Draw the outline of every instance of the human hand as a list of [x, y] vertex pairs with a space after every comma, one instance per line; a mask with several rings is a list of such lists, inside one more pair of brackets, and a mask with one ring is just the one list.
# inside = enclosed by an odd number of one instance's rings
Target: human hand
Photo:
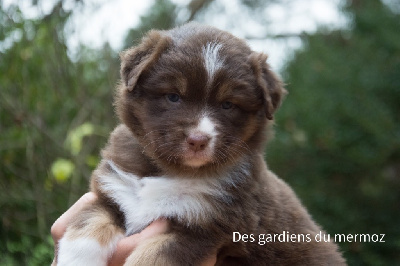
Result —
[[[123, 265], [126, 259], [141, 242], [154, 236], [162, 234], [166, 232], [168, 228], [168, 222], [164, 219], [159, 219], [150, 224], [149, 226], [139, 233], [121, 239], [117, 244], [115, 251], [108, 262], [108, 266], [116, 266]], [[58, 242], [63, 236], [70, 221], [86, 206], [94, 202], [97, 197], [92, 191], [85, 194], [61, 216], [54, 223], [51, 228], [51, 233], [55, 246], [55, 257], [52, 266], [57, 266], [57, 258]], [[213, 266], [216, 262], [216, 253], [204, 260], [201, 266]]]

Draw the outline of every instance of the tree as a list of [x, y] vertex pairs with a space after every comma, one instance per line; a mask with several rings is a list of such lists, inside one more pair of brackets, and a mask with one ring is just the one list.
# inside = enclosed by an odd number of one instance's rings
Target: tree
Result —
[[274, 168], [291, 183], [319, 222], [331, 233], [386, 233], [386, 243], [340, 243], [341, 247], [344, 251], [350, 265], [393, 265], [399, 263], [400, 233], [398, 225], [400, 214], [396, 209], [400, 204], [400, 76], [400, 16], [379, 0], [368, 1], [348, 1], [343, 9], [352, 20], [349, 28], [332, 31], [321, 30], [315, 34], [305, 36], [303, 46], [285, 68], [285, 80], [288, 84], [289, 94], [278, 115], [276, 138], [267, 151], [270, 164]]
[[[106, 47], [100, 51], [92, 51], [83, 47], [75, 62], [69, 58], [66, 45], [65, 25], [71, 13], [64, 10], [60, 0], [50, 13], [36, 19], [26, 19], [17, 5], [11, 5], [7, 9], [0, 3], [0, 47], [1, 51], [0, 70], [0, 133], [0, 159], [1, 163], [0, 174], [0, 207], [2, 215], [0, 231], [0, 265], [50, 265], [53, 255], [52, 241], [49, 235], [50, 226], [68, 206], [87, 190], [88, 179], [98, 157], [99, 151], [106, 141], [108, 133], [116, 123], [111, 104], [114, 84], [118, 74], [117, 54]], [[89, 133], [93, 136], [85, 139], [85, 145], [79, 146], [79, 141]]]

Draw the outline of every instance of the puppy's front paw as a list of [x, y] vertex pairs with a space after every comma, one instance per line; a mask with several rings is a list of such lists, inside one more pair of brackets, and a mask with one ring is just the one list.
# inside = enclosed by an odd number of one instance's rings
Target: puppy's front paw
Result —
[[200, 265], [204, 258], [211, 254], [214, 247], [208, 247], [206, 248], [201, 245], [204, 243], [201, 238], [188, 238], [187, 235], [181, 235], [179, 236], [173, 233], [168, 233], [164, 234], [158, 235], [140, 243], [140, 244], [130, 255], [123, 266], [146, 266], [150, 265], [155, 266], [178, 266], [183, 265], [187, 266], [196, 265]]
[[120, 238], [117, 238], [106, 245], [102, 245], [96, 240], [92, 238], [83, 237], [75, 239], [68, 239], [64, 237], [60, 240], [59, 244], [59, 248], [57, 262], [57, 266], [73, 266], [77, 265], [92, 266], [106, 266], [109, 259], [115, 249], [116, 244]]

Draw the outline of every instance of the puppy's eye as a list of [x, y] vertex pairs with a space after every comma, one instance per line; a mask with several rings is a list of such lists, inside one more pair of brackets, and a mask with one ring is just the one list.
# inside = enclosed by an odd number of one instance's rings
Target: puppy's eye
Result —
[[171, 102], [178, 102], [180, 100], [180, 96], [179, 95], [174, 93], [171, 93], [166, 95], [167, 99]]
[[230, 109], [234, 107], [232, 106], [234, 106], [232, 102], [226, 101], [222, 103], [222, 108], [225, 109]]

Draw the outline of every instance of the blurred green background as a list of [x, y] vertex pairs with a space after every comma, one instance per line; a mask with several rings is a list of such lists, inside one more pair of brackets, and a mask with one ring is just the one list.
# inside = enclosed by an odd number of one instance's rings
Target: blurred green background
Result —
[[[262, 10], [268, 10], [272, 5], [284, 8], [291, 0], [238, 0], [244, 19], [254, 17], [265, 23], [264, 36], [272, 40], [295, 39], [301, 42], [298, 48], [290, 52], [280, 70], [290, 92], [276, 116], [275, 137], [268, 145], [266, 155], [270, 168], [292, 186], [317, 222], [330, 234], [385, 233], [385, 243], [341, 243], [340, 247], [350, 265], [400, 265], [400, 3], [396, 0], [356, 0], [338, 1], [338, 8], [348, 22], [338, 27], [318, 27], [316, 31], [297, 34], [267, 34], [269, 19], [264, 17]], [[19, 4], [0, 4], [0, 265], [49, 265], [53, 259], [53, 245], [49, 232], [52, 224], [69, 206], [87, 190], [91, 172], [97, 164], [99, 151], [104, 145], [110, 132], [117, 122], [112, 105], [113, 89], [118, 80], [119, 63], [117, 50], [106, 44], [97, 49], [80, 44], [73, 56], [68, 52], [67, 42], [71, 34], [70, 17], [85, 5], [85, 1], [73, 1], [55, 1], [52, 10], [34, 18], [25, 16]], [[166, 29], [188, 20], [207, 22], [207, 14], [216, 13], [225, 17], [223, 10], [216, 8], [218, 0], [194, 0], [179, 4], [166, 0], [156, 0], [137, 26], [128, 32], [122, 49], [131, 46], [150, 28]], [[31, 0], [32, 7], [40, 5], [41, 0]]]

